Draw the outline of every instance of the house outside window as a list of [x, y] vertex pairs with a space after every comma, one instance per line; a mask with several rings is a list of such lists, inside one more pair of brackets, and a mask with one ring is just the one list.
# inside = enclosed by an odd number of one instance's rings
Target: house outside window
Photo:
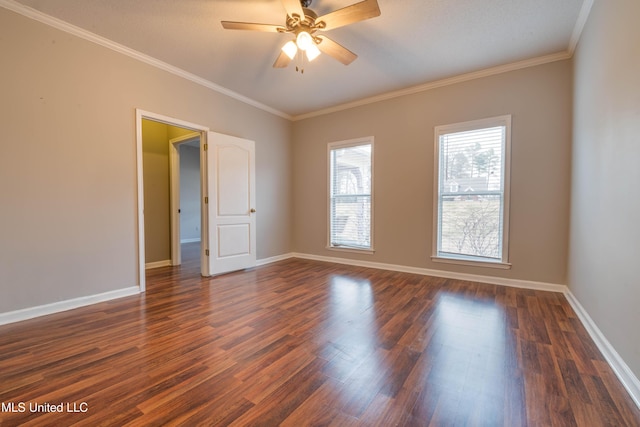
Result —
[[328, 143], [329, 163], [329, 225], [328, 248], [332, 249], [361, 251], [373, 253], [373, 137], [352, 140]]
[[435, 198], [433, 261], [506, 268], [510, 268], [508, 261], [508, 241], [511, 117], [508, 115], [486, 119], [435, 127]]

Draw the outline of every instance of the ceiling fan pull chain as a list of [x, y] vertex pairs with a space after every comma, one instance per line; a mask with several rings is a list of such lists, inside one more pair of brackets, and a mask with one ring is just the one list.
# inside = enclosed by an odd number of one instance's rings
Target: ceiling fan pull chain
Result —
[[304, 74], [304, 67], [305, 57], [304, 53], [300, 50], [298, 50], [296, 54], [296, 63], [297, 61], [296, 68], [296, 72], [301, 72], [299, 73]]

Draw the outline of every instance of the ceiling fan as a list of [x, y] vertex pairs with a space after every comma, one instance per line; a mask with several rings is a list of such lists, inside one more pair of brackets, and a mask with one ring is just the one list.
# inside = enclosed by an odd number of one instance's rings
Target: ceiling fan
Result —
[[317, 31], [323, 32], [381, 15], [377, 0], [365, 0], [334, 11], [319, 17], [314, 11], [308, 8], [313, 0], [281, 0], [287, 13], [285, 25], [279, 25], [226, 21], [222, 21], [222, 25], [225, 29], [246, 30], [292, 34], [296, 38], [289, 41], [282, 47], [282, 51], [273, 65], [274, 68], [286, 68], [300, 51], [305, 52], [307, 60], [312, 61], [322, 52], [347, 65], [356, 59], [357, 55], [324, 35], [316, 34]]

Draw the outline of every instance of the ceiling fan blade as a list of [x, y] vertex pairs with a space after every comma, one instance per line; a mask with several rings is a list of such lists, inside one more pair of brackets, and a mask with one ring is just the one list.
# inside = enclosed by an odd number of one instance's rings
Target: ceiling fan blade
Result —
[[226, 21], [222, 21], [222, 26], [226, 29], [242, 30], [246, 30], [266, 32], [280, 32], [286, 30], [282, 26], [267, 24], [252, 23], [238, 22]]
[[323, 30], [330, 30], [353, 23], [365, 20], [379, 16], [381, 13], [378, 5], [377, 0], [365, 0], [343, 8], [319, 17], [314, 21], [317, 23], [323, 21], [325, 24], [324, 28], [319, 28]]
[[304, 18], [304, 13], [301, 5], [300, 0], [282, 0], [283, 5], [288, 15], [289, 16], [293, 16], [295, 14], [302, 18]]
[[345, 65], [348, 65], [356, 59], [357, 55], [339, 44], [328, 38], [324, 36], [320, 35], [316, 36], [321, 40], [317, 45], [320, 51], [332, 57]]
[[273, 65], [274, 68], [286, 68], [289, 64], [291, 62], [291, 58], [283, 51], [281, 51], [280, 54], [276, 60]]

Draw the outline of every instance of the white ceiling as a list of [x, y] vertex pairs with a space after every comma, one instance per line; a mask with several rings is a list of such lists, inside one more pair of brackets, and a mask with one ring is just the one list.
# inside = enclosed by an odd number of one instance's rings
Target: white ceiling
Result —
[[[284, 34], [222, 29], [221, 20], [253, 22], [283, 25], [286, 13], [280, 0], [15, 0], [22, 4], [169, 64], [293, 117], [351, 102], [455, 76], [535, 58], [571, 54], [580, 31], [588, 0], [378, 0], [381, 16], [324, 33], [357, 54], [359, 58], [347, 67], [324, 54], [305, 67], [305, 74], [296, 73], [293, 64], [284, 70], [271, 68], [280, 48], [291, 37]], [[358, 0], [314, 0], [310, 7], [320, 15], [353, 4]]]

